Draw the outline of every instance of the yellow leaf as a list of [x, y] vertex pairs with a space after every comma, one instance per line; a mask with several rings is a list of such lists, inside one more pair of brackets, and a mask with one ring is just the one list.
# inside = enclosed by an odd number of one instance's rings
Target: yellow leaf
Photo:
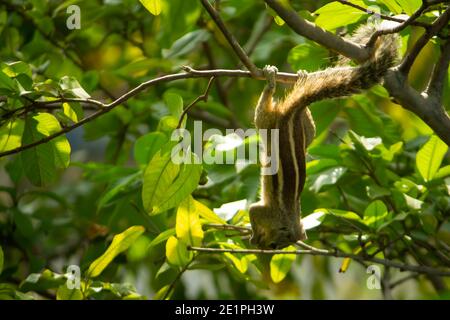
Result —
[[226, 221], [225, 221], [216, 214], [210, 209], [202, 203], [194, 199], [194, 202], [198, 213], [202, 218], [211, 223], [226, 224]]
[[167, 260], [170, 264], [181, 267], [185, 266], [191, 260], [192, 256], [192, 252], [188, 251], [186, 245], [175, 237], [171, 236], [166, 243], [166, 254]]
[[[287, 275], [291, 268], [292, 264], [296, 258], [296, 254], [275, 254], [272, 258], [270, 264], [270, 274], [273, 282], [278, 283], [282, 281]], [[283, 249], [283, 251], [292, 251], [296, 249], [292, 246]]]
[[109, 265], [114, 258], [122, 252], [128, 249], [135, 241], [145, 230], [143, 226], [132, 226], [123, 232], [115, 236], [114, 237], [112, 242], [106, 251], [101, 256], [91, 263], [87, 272], [88, 276], [92, 278], [100, 275], [103, 270]]
[[156, 16], [157, 16], [161, 13], [162, 7], [162, 5], [161, 0], [140, 0], [140, 1], [147, 10], [152, 14]]
[[197, 207], [192, 197], [188, 196], [185, 200], [183, 200], [178, 208], [177, 212], [176, 221], [176, 233], [177, 237], [187, 245], [196, 246], [200, 245], [204, 235], [197, 210]]

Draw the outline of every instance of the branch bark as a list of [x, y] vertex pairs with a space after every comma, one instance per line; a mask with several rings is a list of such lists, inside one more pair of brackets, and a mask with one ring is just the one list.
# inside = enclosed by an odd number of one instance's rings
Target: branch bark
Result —
[[[407, 77], [397, 67], [390, 69], [385, 77], [384, 82], [384, 86], [394, 100], [400, 103], [402, 107], [414, 113], [433, 129], [436, 134], [448, 145], [450, 145], [450, 118], [442, 105], [436, 97], [428, 95], [425, 91], [421, 93], [412, 88], [407, 82]], [[291, 29], [300, 35], [318, 43], [323, 46], [359, 62], [367, 60], [369, 54], [369, 50], [363, 46], [349, 41], [333, 34], [301, 18], [296, 12], [285, 7], [278, 0], [264, 0], [286, 23]], [[430, 29], [426, 34], [431, 36], [425, 36], [428, 40], [446, 25], [444, 21], [448, 22], [449, 8], [435, 21]], [[407, 58], [406, 67], [416, 59], [417, 55], [413, 54]], [[416, 45], [418, 49], [421, 44]]]
[[312, 249], [290, 250], [276, 250], [254, 249], [232, 249], [216, 248], [194, 247], [188, 247], [189, 250], [206, 253], [222, 253], [229, 252], [227, 253], [254, 254], [289, 254], [302, 255], [325, 256], [341, 258], [350, 258], [356, 261], [363, 262], [371, 262], [398, 269], [402, 271], [408, 271], [421, 274], [450, 277], [450, 271], [446, 270], [441, 270], [425, 266], [419, 266], [402, 263], [394, 261], [367, 256], [363, 256], [337, 251], [332, 251], [313, 248], [315, 247], [309, 247]]

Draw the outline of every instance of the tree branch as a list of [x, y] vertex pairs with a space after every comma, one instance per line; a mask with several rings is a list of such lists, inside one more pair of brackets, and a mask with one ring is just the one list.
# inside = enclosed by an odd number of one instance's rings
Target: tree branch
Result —
[[446, 40], [448, 41], [441, 47], [441, 52], [439, 60], [435, 65], [433, 71], [430, 81], [426, 90], [426, 92], [431, 98], [436, 100], [440, 105], [442, 102], [442, 96], [444, 87], [445, 77], [447, 76], [450, 60], [450, 40]]
[[223, 253], [227, 252], [229, 253], [252, 254], [291, 254], [302, 255], [327, 256], [341, 258], [350, 258], [356, 261], [363, 262], [371, 262], [398, 269], [402, 271], [409, 271], [421, 274], [450, 277], [450, 271], [433, 268], [425, 266], [419, 266], [401, 263], [389, 260], [372, 257], [366, 257], [354, 254], [337, 251], [333, 251], [318, 249], [311, 247], [311, 249], [295, 250], [277, 250], [255, 249], [232, 249], [216, 248], [194, 247], [188, 247], [189, 250], [206, 253]]
[[406, 56], [401, 64], [400, 63], [399, 70], [404, 73], [408, 74], [415, 60], [420, 52], [423, 48], [429, 41], [432, 37], [438, 34], [440, 30], [447, 26], [450, 18], [450, 8], [447, 8], [444, 13], [439, 16], [433, 23], [431, 28], [427, 29], [423, 35], [419, 38], [410, 52]]
[[[399, 71], [398, 68], [393, 68], [387, 72], [387, 74], [384, 79], [384, 86], [388, 91], [392, 97], [406, 109], [414, 113], [433, 129], [436, 134], [448, 145], [450, 145], [450, 118], [441, 104], [429, 98], [427, 94], [422, 94], [413, 89], [408, 83], [405, 74]], [[365, 61], [369, 56], [369, 50], [360, 45], [351, 42], [324, 30], [298, 16], [295, 11], [287, 9], [276, 0], [264, 0], [286, 23], [292, 30], [305, 37], [316, 42], [325, 47], [357, 61]], [[437, 33], [443, 26], [444, 21], [448, 21], [449, 8], [434, 22], [432, 27], [427, 32], [428, 35]], [[407, 64], [412, 63], [416, 56], [413, 54], [408, 59]]]
[[369, 57], [369, 50], [365, 50], [363, 46], [337, 36], [300, 17], [295, 11], [284, 7], [278, 0], [264, 0], [286, 23], [293, 31], [334, 51], [359, 62], [366, 61]]
[[[50, 101], [40, 101], [38, 102], [41, 107], [48, 105], [52, 105], [65, 102], [76, 102], [92, 104], [100, 107], [100, 109], [76, 123], [70, 126], [65, 127], [60, 131], [29, 144], [25, 145], [6, 151], [0, 153], [0, 158], [4, 156], [14, 154], [50, 141], [61, 135], [71, 131], [89, 122], [110, 111], [119, 105], [150, 87], [160, 83], [192, 78], [206, 78], [227, 76], [228, 77], [244, 77], [248, 78], [253, 77], [249, 71], [220, 69], [214, 70], [196, 70], [189, 67], [183, 69], [187, 72], [182, 73], [165, 75], [142, 83], [136, 87], [119, 97], [115, 100], [108, 104], [92, 99], [66, 98]], [[297, 74], [285, 73], [278, 73], [276, 81], [290, 83], [295, 82], [298, 76]], [[222, 122], [218, 119], [212, 118], [200, 112], [196, 113], [192, 112], [193, 115], [202, 118], [206, 117], [213, 122], [226, 127], [229, 123]], [[262, 75], [254, 78], [260, 80], [266, 80]]]

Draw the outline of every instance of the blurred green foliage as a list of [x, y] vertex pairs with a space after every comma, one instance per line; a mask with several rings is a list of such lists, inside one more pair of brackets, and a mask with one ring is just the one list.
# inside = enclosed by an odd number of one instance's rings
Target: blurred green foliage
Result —
[[[250, 248], [249, 242], [233, 231], [215, 228], [216, 224], [236, 226], [245, 233], [249, 220], [245, 205], [257, 200], [259, 185], [258, 165], [196, 164], [197, 156], [189, 151], [193, 164], [175, 164], [169, 159], [174, 143], [169, 140], [185, 107], [206, 90], [206, 78], [159, 83], [78, 129], [43, 144], [0, 159], [0, 299], [65, 299], [220, 298], [227, 299], [304, 298], [382, 298], [381, 291], [367, 289], [365, 269], [346, 259], [288, 255], [204, 254], [188, 250], [189, 246], [235, 249]], [[237, 69], [240, 65], [226, 40], [197, 1], [169, 0], [42, 1], [4, 0], [0, 4], [0, 153], [37, 141], [83, 120], [96, 110], [75, 100], [93, 98], [108, 103], [143, 82], [165, 74], [179, 73], [181, 67]], [[391, 102], [383, 87], [377, 86], [366, 92], [349, 98], [315, 103], [311, 107], [318, 134], [309, 149], [306, 184], [301, 201], [310, 244], [318, 247], [335, 248], [344, 252], [373, 254], [377, 257], [433, 267], [450, 265], [450, 164], [447, 146], [415, 116]], [[222, 0], [218, 6], [221, 17], [258, 66], [272, 64], [284, 71], [303, 69], [313, 71], [331, 66], [337, 55], [293, 33], [274, 13], [260, 1]], [[207, 101], [196, 104], [182, 126], [193, 133], [193, 119], [200, 118], [204, 129], [214, 128], [252, 127], [252, 111], [264, 83], [248, 78], [216, 79]], [[292, 1], [292, 6], [303, 17], [332, 32], [347, 33], [369, 18], [366, 13], [333, 1]], [[393, 287], [394, 298], [449, 297], [447, 278], [416, 276]], [[414, 65], [410, 81], [416, 88], [423, 87], [437, 57], [437, 40], [429, 42]], [[238, 150], [256, 143], [255, 136], [237, 141], [229, 134], [221, 140], [214, 136], [203, 144], [215, 155], [239, 158]], [[421, 1], [382, 0], [378, 1], [353, 1], [361, 6], [376, 5], [384, 14], [414, 13]], [[79, 5], [81, 28], [71, 30], [66, 27], [68, 5]], [[420, 28], [408, 27], [401, 34], [405, 52], [420, 33]], [[79, 265], [81, 280], [78, 289], [66, 286], [74, 277], [67, 269], [71, 265]], [[48, 107], [38, 104], [64, 98], [73, 100]], [[403, 277], [399, 270], [389, 270], [392, 284]], [[423, 22], [432, 22], [439, 7], [423, 16]], [[447, 81], [444, 95], [447, 108], [450, 88]]]

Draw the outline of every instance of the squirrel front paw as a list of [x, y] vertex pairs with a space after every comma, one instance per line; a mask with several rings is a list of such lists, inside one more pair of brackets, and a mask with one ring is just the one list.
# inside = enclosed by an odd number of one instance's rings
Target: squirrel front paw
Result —
[[308, 76], [308, 72], [304, 70], [298, 70], [297, 73], [298, 77], [298, 81], [301, 80], [299, 81], [306, 79]]
[[276, 75], [278, 72], [278, 71], [277, 67], [270, 65], [266, 65], [263, 69], [264, 76], [266, 77], [269, 87], [274, 88], [275, 88], [276, 82]]

